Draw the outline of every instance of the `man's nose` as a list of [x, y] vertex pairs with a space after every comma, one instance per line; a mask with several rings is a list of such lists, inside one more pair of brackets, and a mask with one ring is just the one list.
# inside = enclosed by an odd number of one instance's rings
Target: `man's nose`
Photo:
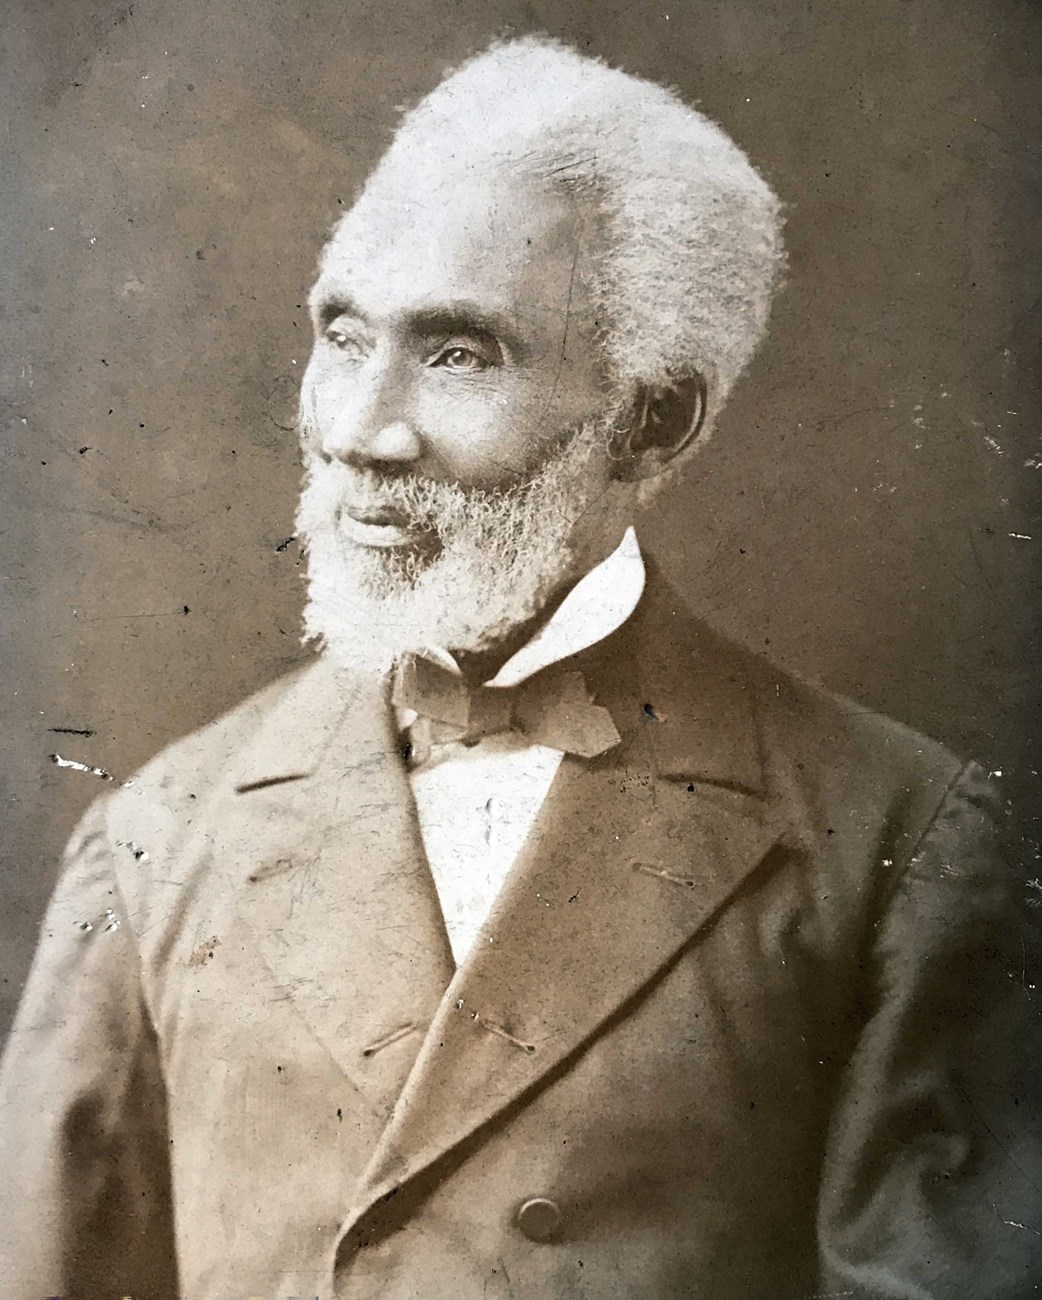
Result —
[[416, 461], [422, 453], [422, 442], [414, 422], [408, 414], [405, 396], [392, 381], [385, 379], [370, 385], [366, 392], [354, 390], [336, 397], [331, 407], [327, 406], [320, 428], [320, 449], [327, 457], [357, 466], [384, 464], [402, 465]]

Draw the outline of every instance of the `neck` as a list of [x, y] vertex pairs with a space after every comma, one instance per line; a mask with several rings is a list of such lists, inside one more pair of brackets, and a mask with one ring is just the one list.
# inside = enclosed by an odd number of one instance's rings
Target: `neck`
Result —
[[509, 659], [529, 641], [551, 617], [564, 599], [574, 582], [569, 582], [561, 587], [544, 605], [535, 616], [516, 626], [491, 646], [481, 651], [450, 651], [467, 683], [471, 686], [481, 685], [491, 680]]
[[450, 650], [464, 678], [471, 687], [489, 682], [508, 661], [547, 623], [575, 585], [613, 552], [620, 543], [624, 529], [619, 528], [618, 535], [596, 547], [587, 546], [579, 562], [571, 566], [568, 572], [534, 616], [511, 628], [486, 649], [474, 652]]

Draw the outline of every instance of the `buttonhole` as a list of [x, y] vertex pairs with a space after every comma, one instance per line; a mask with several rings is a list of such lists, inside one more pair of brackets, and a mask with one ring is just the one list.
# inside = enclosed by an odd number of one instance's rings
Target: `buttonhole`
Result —
[[637, 861], [632, 864], [633, 870], [644, 874], [662, 879], [672, 883], [692, 888], [696, 883], [694, 879], [680, 876], [661, 869], [651, 864]]
[[247, 878], [250, 883], [258, 883], [291, 870], [294, 865], [292, 859], [281, 858], [262, 866], [250, 874]]
[[409, 1022], [396, 1028], [363, 1049], [362, 1054], [365, 1059], [370, 1058], [382, 1050], [412, 1033], [417, 1027], [414, 1022]]
[[310, 774], [305, 772], [287, 775], [275, 776], [241, 784], [234, 787], [236, 793], [241, 794], [247, 793], [282, 784], [306, 779]]
[[473, 1013], [472, 1019], [488, 1032], [503, 1039], [528, 1055], [535, 1054], [536, 1046], [518, 1038], [499, 1025], [483, 1019], [478, 1013]]

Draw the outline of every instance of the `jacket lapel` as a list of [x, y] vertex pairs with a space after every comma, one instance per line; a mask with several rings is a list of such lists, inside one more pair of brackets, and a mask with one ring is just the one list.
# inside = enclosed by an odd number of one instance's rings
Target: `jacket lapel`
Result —
[[390, 713], [380, 683], [336, 670], [326, 659], [307, 669], [277, 704], [235, 768], [235, 794], [225, 803], [221, 837], [242, 868], [238, 910], [277, 982], [293, 1000], [321, 1042], [381, 1117], [397, 1096], [454, 970], [451, 953], [416, 823], [411, 796], [390, 723]]
[[565, 758], [529, 839], [468, 958], [450, 983], [356, 1195], [348, 1228], [378, 1201], [521, 1098], [602, 1028], [677, 957], [761, 861], [781, 831], [766, 793], [751, 694], [734, 653], [673, 608], [671, 594], [653, 579], [631, 627], [583, 658], [585, 671], [599, 701], [610, 708], [624, 742], [597, 761]]

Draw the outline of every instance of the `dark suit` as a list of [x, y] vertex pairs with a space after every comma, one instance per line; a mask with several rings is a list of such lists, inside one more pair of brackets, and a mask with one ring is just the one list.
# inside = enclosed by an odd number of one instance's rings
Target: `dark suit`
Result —
[[991, 798], [979, 771], [911, 732], [801, 684], [694, 623], [657, 579], [622, 632], [580, 657], [591, 687], [612, 712], [624, 743], [592, 763], [566, 757], [522, 855], [465, 965], [455, 974], [382, 687], [317, 661], [171, 749], [89, 813], [72, 843], [3, 1072], [3, 1300], [45, 1297], [388, 1297], [694, 1297], [750, 1300], [838, 1296], [986, 1300], [1042, 1294], [1039, 1091], [1026, 1080], [1042, 1040], [1025, 960], [1032, 912], [1023, 906], [1024, 883], [998, 853]]

